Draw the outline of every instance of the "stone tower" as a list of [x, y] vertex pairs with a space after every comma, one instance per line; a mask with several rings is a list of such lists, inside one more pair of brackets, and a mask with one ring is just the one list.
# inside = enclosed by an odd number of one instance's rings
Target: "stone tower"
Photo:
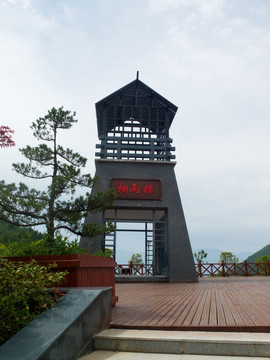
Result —
[[[116, 257], [118, 233], [123, 229], [118, 225], [127, 222], [133, 225], [133, 232], [140, 231], [144, 233], [145, 241], [145, 254], [144, 259], [146, 278], [168, 280], [169, 282], [198, 281], [181, 201], [174, 170], [176, 164], [175, 157], [172, 153], [175, 149], [172, 145], [172, 140], [169, 135], [170, 127], [177, 111], [177, 107], [139, 80], [137, 75], [137, 79], [96, 103], [97, 124], [100, 143], [96, 145], [97, 149], [95, 162], [96, 168], [97, 183], [93, 189], [93, 193], [106, 190], [111, 187], [115, 189], [116, 197], [112, 207], [103, 213], [88, 214], [85, 222], [94, 222], [100, 225], [107, 221], [111, 221], [115, 223], [116, 228], [114, 232], [105, 236], [97, 236], [93, 238], [81, 238], [81, 246], [92, 252], [97, 251], [105, 247], [111, 249]], [[129, 245], [132, 251], [132, 245], [136, 240], [132, 239]]]

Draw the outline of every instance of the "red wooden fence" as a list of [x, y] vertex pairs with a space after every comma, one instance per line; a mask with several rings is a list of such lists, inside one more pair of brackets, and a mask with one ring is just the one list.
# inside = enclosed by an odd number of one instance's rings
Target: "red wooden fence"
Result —
[[115, 267], [115, 274], [118, 275], [148, 275], [153, 276], [153, 265], [150, 265], [146, 267], [145, 264], [134, 264], [131, 262], [128, 264], [120, 264]]
[[228, 276], [235, 275], [242, 276], [261, 275], [270, 276], [270, 264], [268, 260], [266, 263], [248, 263], [245, 261], [241, 263], [226, 263], [223, 261], [220, 263], [201, 263], [199, 260], [198, 264], [195, 264], [196, 270], [199, 277], [210, 276]]
[[[216, 276], [231, 276], [235, 275], [242, 276], [261, 275], [270, 276], [270, 264], [268, 260], [266, 263], [248, 263], [245, 261], [241, 263], [226, 263], [223, 261], [219, 263], [206, 263], [198, 262], [195, 266], [197, 273], [199, 277]], [[118, 264], [115, 268], [115, 275], [148, 275], [153, 276], [153, 265], [145, 266], [145, 264], [134, 264], [131, 262], [128, 264]]]

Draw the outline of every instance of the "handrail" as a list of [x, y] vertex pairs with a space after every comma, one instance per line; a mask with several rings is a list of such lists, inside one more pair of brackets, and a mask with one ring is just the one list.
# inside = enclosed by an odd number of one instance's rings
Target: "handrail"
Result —
[[[267, 259], [267, 261], [263, 263], [248, 263], [244, 261], [240, 263], [227, 263], [223, 261], [218, 263], [202, 263], [200, 260], [195, 266], [198, 277], [219, 276], [225, 277], [228, 276], [250, 276], [259, 275], [270, 276], [270, 263]], [[135, 264], [131, 262], [127, 264], [118, 264], [115, 268], [115, 275], [124, 275], [153, 276], [153, 264], [149, 265], [141, 264]]]
[[245, 276], [259, 275], [270, 276], [270, 264], [268, 260], [263, 263], [248, 263], [245, 261], [241, 263], [227, 263], [223, 261], [218, 263], [202, 263], [200, 260], [195, 266], [196, 270], [199, 277], [210, 276], [223, 276], [223, 277], [232, 275]]
[[153, 276], [153, 265], [151, 264], [152, 265], [138, 264], [134, 264], [131, 262], [128, 263], [130, 264], [118, 264], [115, 268], [115, 274], [118, 275], [139, 275], [143, 276], [148, 275]]

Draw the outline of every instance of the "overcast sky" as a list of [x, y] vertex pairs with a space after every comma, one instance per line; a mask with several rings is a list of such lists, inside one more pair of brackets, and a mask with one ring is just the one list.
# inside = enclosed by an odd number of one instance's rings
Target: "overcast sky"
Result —
[[22, 161], [18, 149], [36, 143], [29, 127], [36, 118], [43, 116], [54, 106], [76, 111], [79, 122], [65, 134], [62, 142], [88, 158], [87, 172], [95, 173], [94, 161], [95, 145], [98, 141], [94, 103], [135, 79], [137, 69], [142, 81], [179, 107], [170, 134], [176, 147], [176, 173], [191, 242], [193, 248], [216, 248], [232, 252], [257, 250], [270, 243], [270, 166], [269, 162], [270, 146], [270, 98], [269, 94], [270, 74], [270, 0], [44, 0], [0, 0], [0, 94], [1, 98], [0, 115], [0, 124], [10, 126], [15, 132], [16, 148], [1, 150], [1, 177], [7, 181], [25, 181], [11, 170], [13, 162]]

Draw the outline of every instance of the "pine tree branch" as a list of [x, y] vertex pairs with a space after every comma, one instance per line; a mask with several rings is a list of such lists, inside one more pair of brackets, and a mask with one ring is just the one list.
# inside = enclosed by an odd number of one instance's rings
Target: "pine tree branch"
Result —
[[18, 171], [16, 172], [20, 174], [20, 175], [24, 175], [23, 176], [28, 178], [40, 180], [41, 179], [52, 178], [52, 176], [50, 175], [37, 176], [28, 174]]
[[2, 220], [11, 224], [21, 227], [32, 227], [42, 225], [46, 225], [46, 222], [42, 221], [44, 222], [32, 222], [34, 223], [29, 222], [25, 223], [21, 222], [17, 222], [13, 220], [9, 220], [8, 218], [1, 217], [1, 214], [0, 216], [0, 220]]
[[[14, 207], [6, 206], [1, 204], [0, 211], [0, 218], [2, 218], [3, 220], [2, 210], [7, 213], [13, 215], [22, 215], [31, 218], [38, 219], [38, 220], [47, 218], [43, 215], [38, 215], [35, 213], [31, 211], [27, 211], [24, 209], [19, 209]], [[6, 220], [8, 217], [5, 216]]]
[[66, 161], [73, 166], [77, 168], [81, 168], [85, 167], [87, 160], [87, 159], [83, 157], [78, 153], [74, 152], [70, 149], [69, 148], [65, 149], [62, 146], [58, 145], [57, 150], [57, 155], [61, 157], [62, 159]]
[[44, 173], [43, 173], [36, 167], [31, 164], [17, 163], [18, 164], [13, 164], [13, 169], [18, 173], [26, 177], [36, 179], [40, 179], [51, 178], [52, 176], [46, 172]]

